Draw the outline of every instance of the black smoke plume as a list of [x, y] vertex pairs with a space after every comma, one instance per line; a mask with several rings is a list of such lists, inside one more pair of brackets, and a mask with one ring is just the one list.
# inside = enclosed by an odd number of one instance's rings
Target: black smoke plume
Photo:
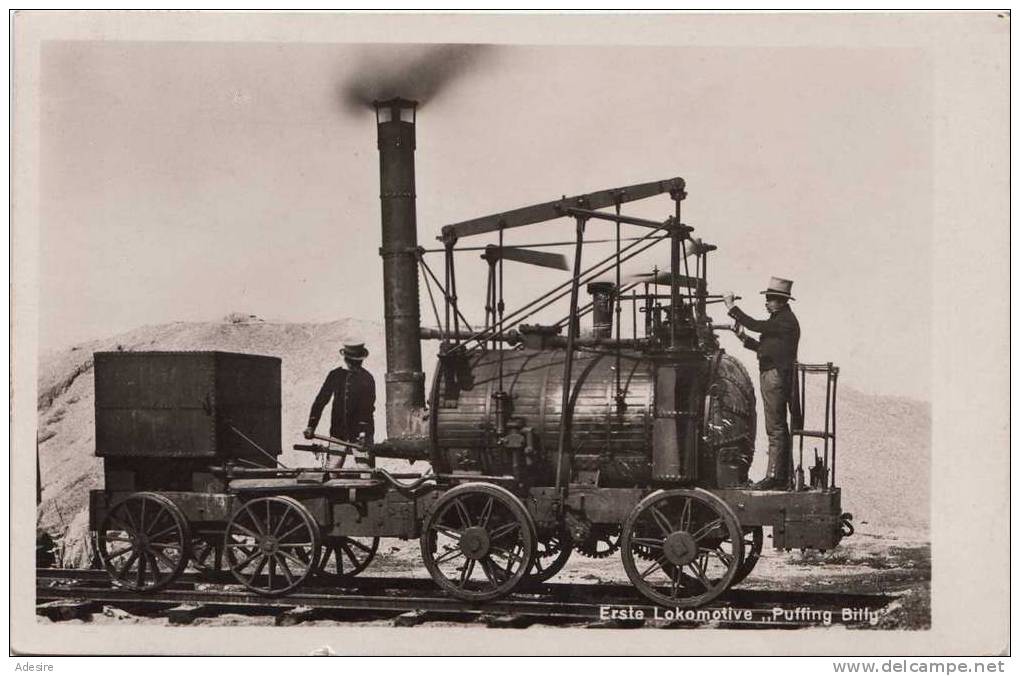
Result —
[[418, 101], [421, 106], [434, 99], [455, 79], [481, 63], [489, 49], [488, 45], [445, 45], [412, 47], [373, 45], [364, 52], [354, 76], [342, 85], [342, 100], [350, 111], [362, 110], [376, 100], [383, 100], [397, 96]]

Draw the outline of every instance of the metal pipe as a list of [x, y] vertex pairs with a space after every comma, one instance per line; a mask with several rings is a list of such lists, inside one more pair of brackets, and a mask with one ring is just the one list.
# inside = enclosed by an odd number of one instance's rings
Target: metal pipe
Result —
[[[420, 336], [421, 340], [465, 340], [472, 337], [474, 333], [468, 330], [462, 330], [457, 334], [447, 334], [442, 328], [424, 327], [420, 327]], [[506, 330], [503, 335], [493, 335], [491, 341], [506, 342], [512, 344], [516, 343], [520, 341], [520, 333], [515, 329]]]
[[[386, 412], [387, 434], [391, 439], [425, 436], [421, 422], [425, 404], [424, 377], [418, 331], [420, 323], [414, 163], [416, 102], [401, 99], [376, 102], [378, 143], [380, 163], [380, 190], [382, 237], [380, 252], [383, 262], [385, 327], [386, 337]], [[403, 120], [410, 113], [411, 121]]]
[[[593, 311], [594, 300], [582, 306], [579, 307], [575, 315], [569, 315], [562, 318], [556, 322], [553, 326], [561, 327], [566, 326], [568, 322], [573, 316], [582, 317]], [[640, 282], [635, 282], [628, 285], [623, 286], [623, 288], [615, 292], [615, 298], [622, 299], [622, 294], [636, 287]], [[589, 291], [591, 286], [601, 282], [588, 282]], [[602, 282], [600, 283], [612, 284], [608, 282]], [[619, 310], [619, 303], [616, 308]]]
[[411, 460], [430, 460], [430, 442], [427, 437], [421, 438], [417, 437], [411, 438], [395, 438], [391, 437], [383, 442], [373, 445], [371, 450], [374, 456], [378, 457], [393, 458]]
[[[650, 298], [655, 299], [670, 299], [672, 295], [666, 294], [641, 294], [636, 297], [640, 299]], [[722, 300], [725, 296], [718, 294], [694, 294], [694, 298], [702, 298], [712, 300]], [[743, 297], [738, 295], [734, 296], [734, 300], [741, 300]]]
[[357, 450], [364, 451], [364, 445], [346, 441], [329, 436], [316, 434], [312, 434], [311, 438], [332, 443]]
[[[588, 307], [592, 315], [593, 327], [592, 335], [596, 338], [607, 339], [612, 338], [614, 325], [613, 318], [616, 287], [612, 282], [604, 281], [596, 281], [588, 284], [587, 289], [593, 298]], [[582, 311], [577, 311], [571, 316], [578, 318], [582, 315]]]

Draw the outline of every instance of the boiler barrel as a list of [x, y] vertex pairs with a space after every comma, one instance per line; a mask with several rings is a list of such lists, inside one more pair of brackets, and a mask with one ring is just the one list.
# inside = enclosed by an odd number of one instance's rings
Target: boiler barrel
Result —
[[[625, 391], [624, 406], [618, 410], [616, 398], [615, 356], [578, 352], [572, 370], [572, 451], [575, 456], [612, 455], [621, 472], [632, 466], [643, 465], [650, 445], [654, 381], [654, 364], [637, 353], [624, 353], [621, 358], [620, 387]], [[509, 469], [497, 446], [496, 402], [492, 396], [499, 391], [499, 351], [490, 351], [470, 356], [469, 368], [460, 371], [471, 374], [455, 383], [442, 371], [452, 365], [440, 365], [437, 399], [433, 410], [437, 448], [452, 466], [466, 470], [496, 471]], [[537, 440], [546, 456], [554, 455], [561, 420], [564, 350], [511, 350], [503, 352], [503, 390], [510, 396], [511, 416], [523, 419], [524, 425], [533, 429]]]
[[[440, 470], [475, 471], [485, 474], [509, 474], [515, 471], [512, 454], [498, 443], [497, 401], [493, 396], [501, 390], [509, 395], [510, 418], [517, 418], [532, 431], [534, 446], [531, 480], [552, 483], [561, 417], [564, 350], [513, 350], [480, 352], [467, 357], [467, 364], [442, 359], [437, 371], [432, 411], [433, 437]], [[570, 448], [574, 477], [585, 471], [598, 472], [599, 485], [641, 485], [652, 481], [652, 458], [655, 422], [656, 369], [674, 369], [631, 350], [621, 352], [619, 388], [623, 391], [622, 408], [617, 402], [616, 354], [576, 352], [571, 388], [573, 398]], [[755, 408], [753, 388], [747, 372], [733, 356], [722, 353], [681, 368], [679, 381], [684, 388], [694, 387], [705, 394], [698, 401], [696, 419], [703, 421], [701, 452], [696, 463], [700, 485], [735, 485], [745, 481], [752, 457], [755, 432]], [[674, 452], [684, 458], [692, 449], [678, 448]], [[503, 358], [503, 382], [500, 388], [499, 363]]]

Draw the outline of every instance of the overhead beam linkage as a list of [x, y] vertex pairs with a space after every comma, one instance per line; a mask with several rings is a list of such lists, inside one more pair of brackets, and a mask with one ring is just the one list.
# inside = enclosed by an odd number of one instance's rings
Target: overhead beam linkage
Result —
[[488, 233], [552, 220], [566, 216], [569, 209], [578, 208], [593, 210], [609, 207], [672, 192], [683, 191], [685, 184], [682, 178], [677, 177], [669, 179], [606, 190], [561, 199], [444, 226], [439, 241], [447, 241], [461, 237]]

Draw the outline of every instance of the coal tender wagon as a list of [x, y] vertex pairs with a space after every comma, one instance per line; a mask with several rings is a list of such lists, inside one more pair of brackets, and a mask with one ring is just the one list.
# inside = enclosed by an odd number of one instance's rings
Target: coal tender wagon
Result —
[[[754, 455], [755, 397], [751, 380], [741, 363], [721, 348], [708, 311], [719, 298], [708, 293], [708, 254], [716, 248], [697, 239], [679, 217], [686, 184], [677, 178], [571, 197], [446, 226], [436, 250], [419, 247], [415, 219], [415, 103], [397, 98], [376, 104], [380, 161], [385, 326], [387, 440], [368, 446], [332, 440], [294, 448], [353, 457], [347, 468], [288, 468], [281, 465], [279, 359], [220, 353], [113, 353], [96, 355], [97, 454], [106, 462], [106, 488], [91, 495], [91, 515], [99, 557], [115, 582], [140, 591], [164, 587], [187, 567], [228, 569], [244, 586], [263, 594], [287, 594], [314, 575], [351, 576], [366, 568], [384, 537], [419, 540], [423, 567], [445, 592], [470, 602], [484, 602], [553, 577], [573, 553], [599, 559], [619, 553], [628, 576], [640, 593], [663, 606], [692, 607], [707, 603], [752, 572], [763, 546], [763, 528], [770, 528], [776, 549], [832, 549], [851, 530], [835, 479], [835, 387], [838, 370], [831, 365], [799, 365], [801, 384], [820, 373], [825, 378], [825, 420], [815, 432], [794, 421], [801, 466], [788, 490], [752, 491], [746, 478]], [[504, 264], [570, 269], [563, 284], [513, 310], [504, 304]], [[457, 292], [457, 261], [466, 253], [488, 272], [483, 322], [472, 326]], [[570, 219], [574, 241], [506, 246], [504, 232], [554, 219]], [[669, 217], [658, 221], [623, 215], [621, 205], [659, 195], [672, 199]], [[667, 266], [625, 275], [628, 260], [656, 245], [669, 249]], [[425, 474], [395, 474], [375, 465], [377, 457], [429, 461]], [[427, 398], [420, 341], [441, 340]], [[817, 439], [824, 449], [802, 481], [804, 438]], [[427, 298], [436, 326], [422, 327], [418, 297]], [[540, 324], [536, 316], [560, 302], [562, 320]], [[570, 245], [571, 259], [544, 249]], [[608, 245], [593, 257], [594, 244]]]

